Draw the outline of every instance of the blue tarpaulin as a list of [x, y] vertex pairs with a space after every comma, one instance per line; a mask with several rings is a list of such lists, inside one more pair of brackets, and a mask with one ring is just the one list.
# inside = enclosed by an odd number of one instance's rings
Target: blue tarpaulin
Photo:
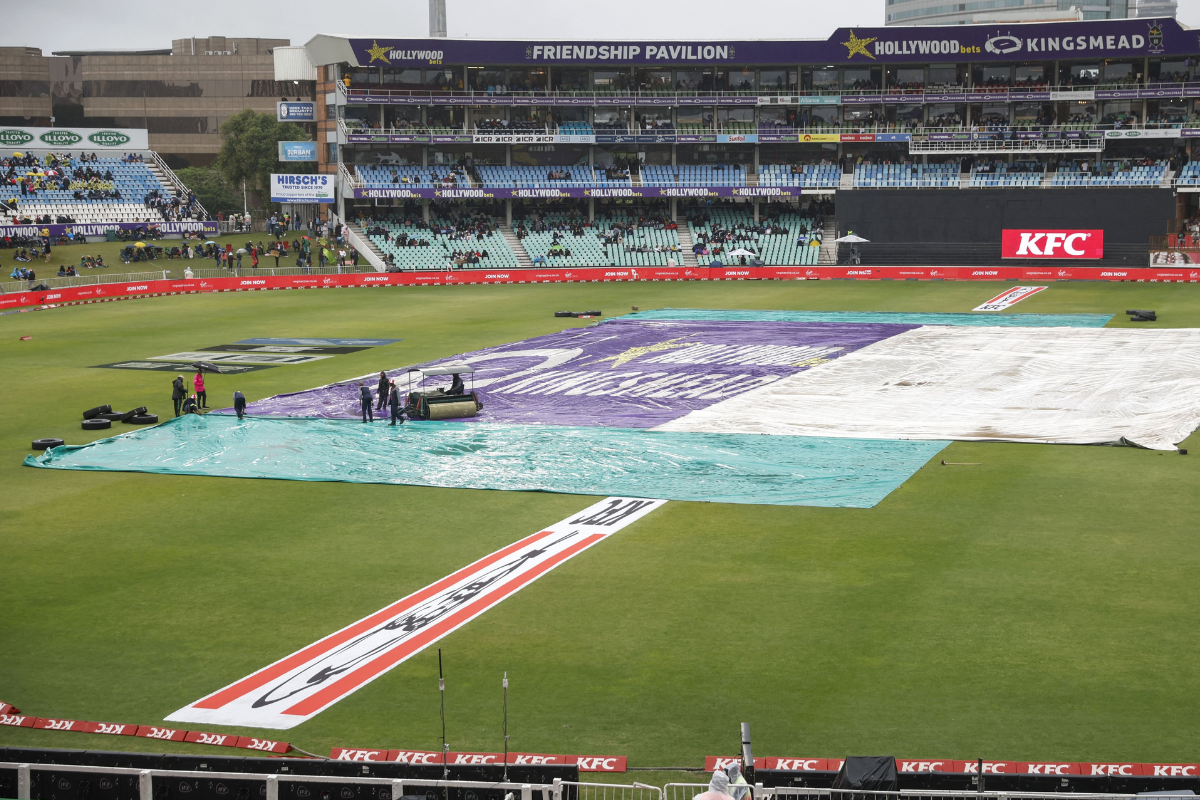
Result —
[[81, 446], [63, 446], [25, 460], [25, 465], [44, 468], [409, 485], [549, 492], [735, 503], [868, 508], [875, 505], [945, 447], [948, 442], [664, 432], [619, 428], [495, 424], [465, 425], [443, 422], [410, 422], [396, 427], [339, 420], [186, 415], [163, 424]]
[[718, 309], [681, 309], [666, 308], [631, 313], [614, 319], [620, 320], [731, 321], [764, 322], [808, 322], [878, 324], [1025, 327], [1103, 327], [1113, 316], [1104, 314], [1029, 314], [906, 312], [776, 310]]

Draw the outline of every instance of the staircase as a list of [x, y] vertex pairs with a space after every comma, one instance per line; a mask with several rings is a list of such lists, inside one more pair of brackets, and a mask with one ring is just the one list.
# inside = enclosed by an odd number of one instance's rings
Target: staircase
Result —
[[833, 266], [837, 264], [837, 252], [838, 248], [835, 240], [838, 238], [838, 227], [835, 219], [827, 219], [823, 231], [822, 243], [819, 251], [818, 260], [818, 266]]
[[[167, 165], [158, 153], [151, 151], [152, 158], [145, 161], [145, 165], [155, 177], [159, 181], [173, 193], [178, 191], [186, 200], [189, 190], [178, 177]], [[194, 205], [194, 218], [199, 220], [210, 219], [208, 213], [198, 201]], [[134, 198], [135, 203], [139, 198]]]
[[383, 253], [360, 226], [347, 220], [344, 224], [348, 230], [347, 241], [379, 272], [385, 271], [386, 265]]
[[853, 183], [854, 177], [853, 172], [848, 173], [844, 172], [840, 176], [839, 185], [839, 189], [844, 190], [853, 189]]
[[1164, 170], [1163, 175], [1160, 181], [1159, 186], [1162, 188], [1171, 188], [1176, 172], [1169, 167], [1168, 165]]
[[677, 215], [674, 219], [678, 227], [677, 232], [681, 250], [681, 261], [683, 266], [690, 268], [695, 268], [699, 267], [698, 261], [692, 250], [694, 246], [694, 241], [692, 237], [690, 228], [685, 218], [681, 221]]
[[499, 229], [509, 247], [515, 254], [520, 268], [533, 268], [532, 259], [513, 229], [510, 225], [500, 224]]

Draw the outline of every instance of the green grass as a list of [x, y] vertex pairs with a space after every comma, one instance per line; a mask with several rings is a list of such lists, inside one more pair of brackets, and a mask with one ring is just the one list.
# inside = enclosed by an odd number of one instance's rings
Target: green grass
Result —
[[[133, 242], [121, 242], [109, 243], [98, 238], [80, 245], [52, 246], [51, 261], [47, 263], [40, 252], [32, 263], [15, 261], [16, 248], [0, 249], [0, 282], [11, 281], [10, 275], [15, 267], [33, 268], [39, 279], [54, 278], [60, 265], [75, 267], [83, 279], [115, 274], [172, 271], [170, 277], [181, 278], [187, 265], [197, 269], [218, 267], [212, 259], [169, 260], [165, 257], [146, 262], [122, 263], [121, 250]], [[262, 242], [268, 249], [275, 240], [264, 233], [243, 233], [206, 238], [202, 241], [215, 241], [222, 245], [232, 244], [235, 251], [249, 241]], [[83, 255], [101, 255], [109, 267], [104, 269], [80, 269], [79, 262]], [[159, 245], [168, 250], [183, 243], [179, 238], [145, 241], [149, 244]], [[280, 267], [294, 267], [295, 257], [280, 258]], [[273, 257], [262, 256], [259, 261], [262, 267], [275, 266]], [[308, 233], [301, 231], [290, 231], [288, 242]], [[243, 258], [243, 269], [249, 271], [250, 258]], [[188, 244], [194, 246], [197, 240], [188, 240]]]
[[[910, 757], [1191, 762], [1200, 748], [1200, 640], [1196, 636], [1200, 459], [1131, 448], [954, 443], [942, 455], [948, 461], [983, 462], [978, 468], [928, 465], [872, 510], [673, 503], [557, 569], [441, 642], [447, 667], [447, 737], [455, 750], [500, 749], [501, 672], [509, 672], [511, 750], [626, 755], [635, 767], [700, 766], [703, 755], [735, 752], [738, 722], [750, 721], [759, 755], [826, 756], [881, 752]], [[79, 412], [100, 402], [170, 414], [170, 374], [87, 369], [91, 365], [228, 343], [253, 336], [404, 337], [398, 344], [308, 364], [209, 380], [210, 403], [225, 404], [235, 387], [252, 399], [587, 323], [552, 318], [555, 309], [595, 307], [610, 315], [638, 306], [964, 311], [1004, 288], [990, 283], [773, 282], [442, 287], [201, 295], [61, 309], [0, 317], [1, 552], [0, 699], [37, 715], [152, 724], [180, 707], [594, 501], [586, 497], [388, 486], [34, 470], [19, 466], [33, 438], [55, 435], [80, 444]], [[317, 753], [336, 745], [438, 749], [437, 650], [429, 649], [300, 727], [276, 735]], [[1019, 305], [1019, 312], [1117, 312], [1134, 307], [1157, 309], [1161, 327], [1200, 327], [1200, 286], [1063, 283]], [[0, 743], [76, 748], [206, 750], [124, 738], [0, 728]]]

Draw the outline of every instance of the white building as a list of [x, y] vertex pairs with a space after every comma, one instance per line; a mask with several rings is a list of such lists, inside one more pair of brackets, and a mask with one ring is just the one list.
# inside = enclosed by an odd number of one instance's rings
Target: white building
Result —
[[1175, 18], [1176, 0], [969, 0], [965, 2], [951, 2], [947, 0], [885, 0], [885, 24], [889, 26], [918, 25], [953, 25], [1114, 19], [1138, 16], [1142, 17]]

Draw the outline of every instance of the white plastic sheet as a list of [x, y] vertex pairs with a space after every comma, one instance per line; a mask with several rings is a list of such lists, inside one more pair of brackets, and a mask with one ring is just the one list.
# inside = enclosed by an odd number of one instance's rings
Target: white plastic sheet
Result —
[[661, 425], [656, 430], [841, 437], [1005, 441], [1075, 444], [1130, 444], [1153, 449], [1172, 449], [1200, 425], [1200, 329], [1007, 328], [926, 326], [892, 337], [830, 362]]

